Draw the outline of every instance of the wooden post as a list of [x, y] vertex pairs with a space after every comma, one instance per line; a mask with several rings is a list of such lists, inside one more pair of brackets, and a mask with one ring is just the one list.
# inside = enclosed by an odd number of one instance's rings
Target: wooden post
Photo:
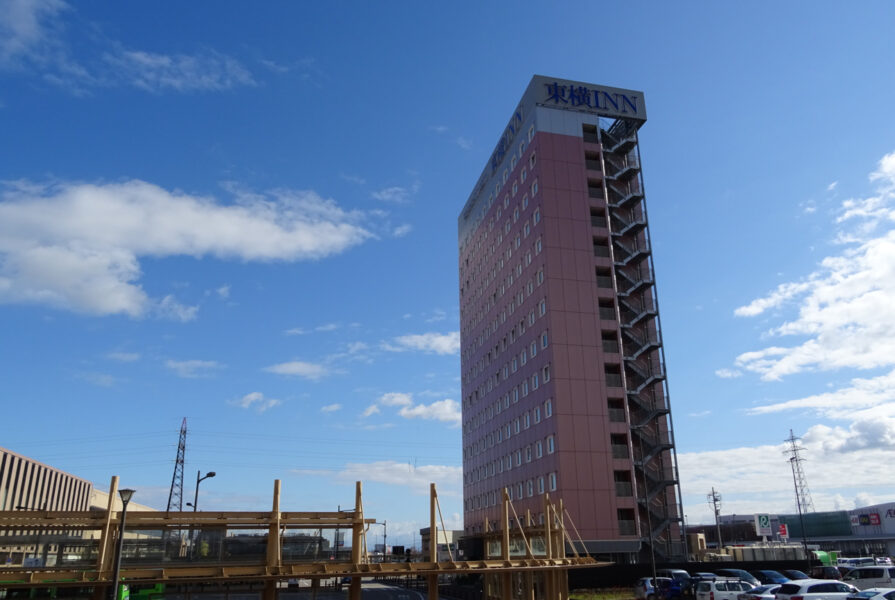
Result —
[[[430, 483], [430, 525], [429, 532], [430, 536], [429, 543], [429, 548], [430, 562], [434, 564], [438, 564], [437, 545], [436, 506], [436, 501], [437, 495], [435, 483]], [[438, 600], [438, 574], [427, 575], [428, 583], [428, 600]]]
[[[272, 508], [267, 543], [266, 567], [269, 574], [274, 574], [278, 572], [282, 562], [280, 538], [280, 525], [281, 521], [280, 504], [280, 498], [281, 482], [278, 478], [274, 483], [274, 490]], [[266, 580], [263, 596], [265, 600], [276, 600], [277, 592], [277, 580]]]
[[[546, 558], [549, 560], [555, 558], [555, 546], [553, 536], [554, 515], [553, 506], [550, 500], [549, 494], [545, 494], [544, 501], [545, 519], [544, 528], [544, 532], [546, 551]], [[548, 600], [556, 600], [555, 593], [554, 579], [552, 570], [548, 570], [544, 572], [544, 586], [545, 598]]]
[[[118, 489], [119, 478], [117, 475], [111, 477], [107, 506], [107, 510], [100, 536], [97, 561], [98, 580], [106, 580], [110, 578], [115, 554], [115, 529], [111, 526], [114, 507]], [[107, 591], [102, 586], [96, 586], [94, 593], [94, 599], [101, 600], [107, 596]]]
[[[364, 531], [362, 500], [362, 482], [356, 481], [356, 490], [355, 507], [353, 515], [352, 538], [352, 548], [351, 559], [355, 570], [358, 570], [361, 560]], [[358, 576], [353, 576], [349, 588], [349, 600], [361, 600], [361, 578]]]

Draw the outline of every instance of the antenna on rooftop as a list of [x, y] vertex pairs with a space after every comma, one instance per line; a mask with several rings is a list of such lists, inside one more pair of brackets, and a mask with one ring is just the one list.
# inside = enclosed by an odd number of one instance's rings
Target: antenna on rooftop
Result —
[[711, 493], [707, 495], [708, 502], [713, 505], [713, 510], [715, 517], [718, 548], [718, 552], [720, 553], [722, 548], [722, 544], [720, 524], [720, 518], [721, 502], [722, 498], [720, 493], [716, 492], [713, 487]]

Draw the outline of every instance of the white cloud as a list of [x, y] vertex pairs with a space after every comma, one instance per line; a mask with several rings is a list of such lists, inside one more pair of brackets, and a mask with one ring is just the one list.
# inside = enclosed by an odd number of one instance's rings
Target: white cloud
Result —
[[138, 50], [119, 49], [104, 54], [103, 59], [115, 79], [150, 92], [160, 92], [170, 90], [181, 92], [212, 91], [221, 91], [241, 86], [255, 86], [256, 82], [247, 68], [234, 58], [215, 52], [193, 55], [178, 54], [174, 55], [154, 53]]
[[796, 316], [767, 332], [770, 337], [781, 339], [794, 336], [807, 339], [794, 345], [774, 344], [762, 349], [743, 353], [735, 359], [738, 368], [760, 374], [766, 381], [805, 371], [849, 368], [870, 369], [895, 365], [895, 227], [895, 153], [884, 156], [870, 178], [876, 185], [876, 194], [863, 199], [849, 199], [842, 203], [839, 223], [852, 227], [838, 232], [841, 253], [823, 258], [817, 271], [800, 281], [782, 284], [772, 293], [735, 310], [737, 316], [756, 316], [772, 308], [782, 308], [785, 304], [794, 303], [798, 311]]
[[436, 333], [414, 334], [401, 336], [396, 338], [390, 343], [383, 344], [384, 349], [397, 352], [410, 350], [414, 350], [443, 355], [458, 354], [460, 347], [460, 335], [459, 331], [442, 334]]
[[231, 285], [225, 285], [220, 287], [215, 290], [219, 297], [223, 299], [228, 299], [230, 295]]
[[238, 197], [236, 203], [224, 204], [206, 198], [170, 191], [140, 180], [103, 184], [65, 183], [44, 186], [27, 182], [7, 182], [0, 190], [0, 303], [36, 303], [96, 315], [122, 314], [140, 318], [148, 313], [183, 321], [194, 319], [199, 307], [182, 304], [171, 295], [152, 300], [140, 285], [140, 257], [192, 256], [249, 261], [312, 260], [337, 254], [372, 237], [361, 225], [362, 213], [344, 211], [333, 202], [308, 191], [275, 191], [266, 196]]
[[265, 371], [281, 375], [302, 377], [309, 380], [316, 381], [331, 374], [331, 370], [323, 365], [299, 361], [292, 361], [274, 365], [264, 368]]
[[455, 426], [459, 426], [461, 422], [461, 417], [460, 404], [453, 400], [449, 399], [445, 399], [428, 405], [421, 404], [413, 406], [406, 406], [401, 408], [399, 412], [400, 416], [410, 419], [415, 418], [419, 418], [429, 420], [436, 420], [449, 423]]
[[155, 313], [164, 318], [185, 322], [195, 319], [199, 309], [199, 306], [187, 306], [180, 303], [175, 299], [173, 295], [167, 295], [155, 306]]
[[397, 238], [403, 237], [410, 233], [413, 229], [412, 225], [408, 224], [404, 224], [397, 227], [393, 230], [392, 235]]
[[106, 355], [109, 359], [121, 362], [134, 362], [140, 359], [140, 353], [116, 352], [112, 352]]
[[217, 361], [199, 360], [193, 359], [183, 361], [167, 360], [164, 365], [173, 371], [179, 376], [183, 378], [197, 378], [211, 375], [215, 371], [223, 367]]
[[355, 481], [374, 482], [410, 488], [413, 493], [421, 495], [428, 495], [430, 482], [436, 484], [440, 496], [457, 496], [461, 495], [462, 468], [458, 466], [438, 465], [415, 465], [393, 461], [379, 461], [371, 463], [349, 463], [342, 469], [334, 473], [328, 471], [310, 470], [294, 470], [297, 475], [317, 475], [331, 477], [341, 482], [351, 482]]
[[376, 404], [372, 404], [363, 411], [361, 416], [364, 418], [370, 417], [374, 414], [380, 414], [380, 409]]
[[396, 406], [405, 407], [413, 404], [413, 400], [411, 394], [393, 392], [384, 394], [379, 398], [378, 402], [385, 406]]
[[690, 417], [696, 418], [700, 418], [708, 416], [712, 414], [712, 410], [704, 410], [702, 411], [690, 413], [687, 415]]
[[326, 405], [320, 408], [321, 412], [327, 413], [334, 412], [338, 411], [342, 409], [342, 405], [338, 403]]
[[348, 343], [348, 354], [356, 354], [364, 351], [368, 349], [368, 345], [366, 343], [360, 341]]
[[309, 332], [299, 327], [295, 327], [297, 328], [292, 328], [285, 331], [286, 336], [287, 335], [305, 335], [309, 333]]
[[272, 398], [265, 398], [264, 394], [260, 392], [251, 392], [240, 399], [230, 402], [234, 405], [246, 409], [254, 408], [257, 412], [262, 413], [272, 408], [281, 404], [281, 400]]
[[371, 196], [375, 199], [384, 202], [396, 204], [403, 204], [408, 202], [412, 196], [416, 194], [420, 188], [420, 182], [415, 182], [410, 186], [394, 186], [381, 189], [372, 193]]
[[834, 191], [838, 185], [839, 181], [833, 181], [826, 187], [827, 191]]
[[737, 378], [742, 376], [742, 372], [738, 370], [734, 369], [724, 368], [715, 370], [715, 375], [720, 378], [730, 379], [731, 378]]
[[76, 42], [78, 46], [77, 59], [71, 48], [70, 32], [80, 33], [90, 28], [99, 33], [101, 28], [94, 22], [71, 27], [61, 18], [72, 8], [60, 0], [7, 0], [0, 11], [0, 68], [33, 73], [46, 82], [61, 86], [76, 94], [84, 94], [89, 89], [119, 86], [131, 86], [153, 92], [172, 90], [179, 92], [218, 91], [257, 84], [251, 73], [238, 59], [210, 50], [195, 54], [163, 54], [128, 48], [104, 35], [81, 36]]
[[472, 141], [467, 138], [463, 136], [458, 136], [455, 141], [460, 148], [464, 150], [468, 150], [472, 148]]
[[366, 184], [366, 180], [363, 178], [355, 175], [340, 173], [340, 178], [346, 181], [360, 185]]
[[315, 331], [320, 332], [327, 332], [334, 331], [340, 328], [340, 325], [336, 323], [330, 323], [321, 325], [315, 327]]

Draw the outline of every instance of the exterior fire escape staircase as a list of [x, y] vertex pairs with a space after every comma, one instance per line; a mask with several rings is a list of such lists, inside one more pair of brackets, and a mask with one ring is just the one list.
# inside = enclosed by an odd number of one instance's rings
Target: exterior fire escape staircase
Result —
[[601, 123], [599, 134], [603, 152], [604, 173], [603, 184], [607, 204], [619, 311], [627, 402], [630, 419], [637, 502], [639, 513], [641, 540], [661, 559], [670, 560], [686, 558], [679, 490], [661, 337], [646, 213], [637, 144], [637, 123], [619, 119], [606, 126]]

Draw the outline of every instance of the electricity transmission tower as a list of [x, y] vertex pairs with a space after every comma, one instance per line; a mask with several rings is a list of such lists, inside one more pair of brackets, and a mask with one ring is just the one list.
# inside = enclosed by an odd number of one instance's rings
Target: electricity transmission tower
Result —
[[708, 502], [713, 505], [714, 516], [715, 515], [718, 549], [719, 553], [723, 547], [722, 544], [720, 523], [721, 497], [721, 493], [716, 492], [713, 487], [711, 493], [707, 495]]
[[184, 416], [181, 426], [177, 453], [167, 507], [166, 511], [169, 512], [173, 510], [182, 511], [183, 497], [183, 484], [185, 457], [186, 440], [187, 430], [187, 420]]
[[801, 456], [800, 452], [805, 448], [799, 445], [800, 438], [796, 437], [791, 429], [790, 436], [785, 441], [789, 443], [790, 447], [784, 452], [789, 455], [789, 460], [792, 468], [797, 505], [797, 509], [800, 514], [806, 512], [813, 512], [814, 508], [804, 471], [802, 465], [805, 459]]

